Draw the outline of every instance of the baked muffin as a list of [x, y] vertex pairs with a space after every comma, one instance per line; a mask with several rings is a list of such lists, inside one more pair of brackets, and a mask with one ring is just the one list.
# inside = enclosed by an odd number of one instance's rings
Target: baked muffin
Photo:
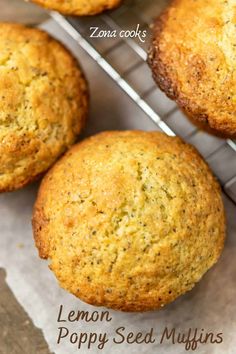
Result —
[[88, 101], [87, 86], [83, 75], [76, 61], [63, 46], [44, 32], [37, 29], [28, 28], [21, 25], [2, 23], [0, 27], [0, 192], [13, 190], [22, 187], [47, 170], [64, 151], [74, 143], [84, 124], [88, 108]]
[[34, 2], [46, 8], [60, 12], [67, 15], [73, 15], [80, 16], [93, 15], [98, 14], [106, 10], [112, 9], [118, 6], [121, 2], [121, 0], [31, 0]]
[[50, 260], [50, 267], [60, 282], [61, 286], [87, 303], [125, 311], [143, 311], [160, 308], [192, 288], [209, 268], [218, 260], [223, 247], [225, 235], [225, 220], [220, 188], [206, 164], [193, 147], [186, 144], [178, 138], [172, 138], [158, 132], [125, 131], [117, 132], [105, 132], [90, 138], [74, 146], [56, 163], [43, 180], [34, 209], [33, 222], [33, 230], [40, 257]]
[[153, 40], [149, 55], [149, 63], [152, 69], [154, 78], [159, 86], [170, 98], [175, 100], [190, 118], [201, 127], [211, 132], [224, 137], [236, 137], [236, 75], [235, 71], [236, 61], [236, 32], [235, 5], [232, 1], [198, 0], [175, 0], [156, 21], [153, 28]]

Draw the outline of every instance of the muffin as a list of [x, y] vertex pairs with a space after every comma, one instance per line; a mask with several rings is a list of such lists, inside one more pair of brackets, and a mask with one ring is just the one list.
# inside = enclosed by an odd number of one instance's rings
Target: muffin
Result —
[[182, 108], [189, 118], [199, 126], [222, 137], [236, 137], [236, 75], [235, 71], [236, 61], [236, 34], [235, 5], [232, 1], [198, 0], [174, 0], [167, 9], [155, 22], [153, 28], [153, 38], [149, 56], [149, 64], [152, 69], [154, 78], [161, 89]]
[[222, 251], [225, 235], [225, 220], [220, 188], [206, 164], [193, 147], [176, 138], [169, 137], [160, 132], [149, 132], [133, 131], [119, 132], [103, 132], [77, 144], [60, 159], [43, 179], [34, 209], [33, 228], [36, 244], [41, 258], [50, 259], [50, 267], [58, 279], [62, 287], [89, 304], [127, 311], [143, 311], [157, 309], [174, 300], [180, 295], [193, 288], [207, 270], [216, 263]]
[[121, 2], [121, 0], [65, 0], [31, 0], [34, 2], [46, 8], [57, 11], [64, 14], [69, 15], [81, 16], [92, 15], [98, 14], [106, 10], [112, 9], [118, 6]]
[[63, 46], [44, 32], [37, 29], [28, 28], [17, 24], [0, 23], [0, 30], [0, 192], [15, 190], [25, 185], [39, 176], [50, 167], [61, 154], [74, 143], [84, 124], [88, 108], [88, 97], [86, 81], [76, 61]]

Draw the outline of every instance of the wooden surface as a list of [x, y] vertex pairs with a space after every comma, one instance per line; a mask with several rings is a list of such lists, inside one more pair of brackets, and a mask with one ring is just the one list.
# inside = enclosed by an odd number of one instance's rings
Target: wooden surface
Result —
[[[30, 319], [16, 299], [7, 285], [5, 279], [6, 271], [0, 268], [0, 354], [50, 354], [47, 344], [43, 336], [42, 331], [35, 327]], [[0, 0], [0, 21], [5, 22], [18, 22], [32, 25], [40, 23], [48, 18], [48, 13], [39, 7], [32, 4], [27, 3], [22, 0]]]
[[35, 327], [30, 319], [18, 302], [5, 282], [5, 270], [0, 269], [0, 340], [0, 354], [50, 354], [49, 350], [41, 331]]

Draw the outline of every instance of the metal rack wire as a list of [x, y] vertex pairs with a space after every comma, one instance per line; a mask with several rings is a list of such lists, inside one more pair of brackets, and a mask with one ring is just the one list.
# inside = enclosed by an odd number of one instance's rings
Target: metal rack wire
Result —
[[118, 34], [122, 30], [134, 30], [138, 23], [141, 30], [146, 30], [149, 35], [149, 26], [155, 16], [159, 14], [168, 2], [167, 0], [160, 0], [156, 2], [152, 0], [127, 0], [119, 9], [96, 17], [79, 19], [71, 17], [65, 17], [53, 12], [51, 15], [83, 48], [121, 88], [148, 116], [162, 131], [169, 135], [179, 135], [185, 140], [196, 146], [212, 168], [222, 185], [226, 193], [236, 205], [236, 142], [232, 140], [225, 140], [217, 138], [199, 130], [189, 122], [173, 101], [169, 100], [156, 86], [151, 76], [151, 72], [147, 66], [146, 62], [147, 48], [149, 42], [148, 38], [144, 43], [138, 38], [120, 38], [120, 36], [105, 38], [91, 38], [91, 27], [96, 27], [105, 31], [112, 31], [116, 30]]

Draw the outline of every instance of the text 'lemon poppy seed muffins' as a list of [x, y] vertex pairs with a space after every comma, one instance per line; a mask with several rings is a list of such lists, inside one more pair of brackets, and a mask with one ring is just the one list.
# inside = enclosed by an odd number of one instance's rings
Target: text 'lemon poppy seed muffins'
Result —
[[167, 10], [154, 22], [152, 44], [149, 54], [149, 63], [152, 69], [154, 78], [159, 86], [168, 96], [176, 101], [194, 123], [212, 133], [225, 137], [236, 137], [236, 46], [235, 3], [231, 1], [199, 0], [173, 0]]
[[100, 13], [106, 10], [110, 10], [117, 7], [121, 2], [123, 0], [31, 0], [34, 2], [48, 9], [55, 10], [61, 13], [68, 15], [82, 16], [91, 15], [95, 15]]
[[61, 286], [87, 303], [125, 311], [145, 311], [159, 308], [172, 301], [193, 287], [208, 269], [216, 263], [222, 251], [225, 235], [225, 220], [220, 188], [207, 165], [193, 147], [186, 144], [178, 138], [172, 138], [157, 132], [128, 131], [124, 132], [105, 132], [87, 139], [73, 147], [60, 159], [43, 179], [34, 209], [33, 228], [36, 244], [41, 258], [50, 259], [50, 267], [58, 279]]
[[15, 190], [25, 185], [47, 170], [64, 151], [74, 143], [84, 124], [88, 109], [88, 100], [87, 85], [83, 75], [76, 61], [63, 46], [43, 31], [16, 24], [0, 23], [0, 30], [0, 192]]

